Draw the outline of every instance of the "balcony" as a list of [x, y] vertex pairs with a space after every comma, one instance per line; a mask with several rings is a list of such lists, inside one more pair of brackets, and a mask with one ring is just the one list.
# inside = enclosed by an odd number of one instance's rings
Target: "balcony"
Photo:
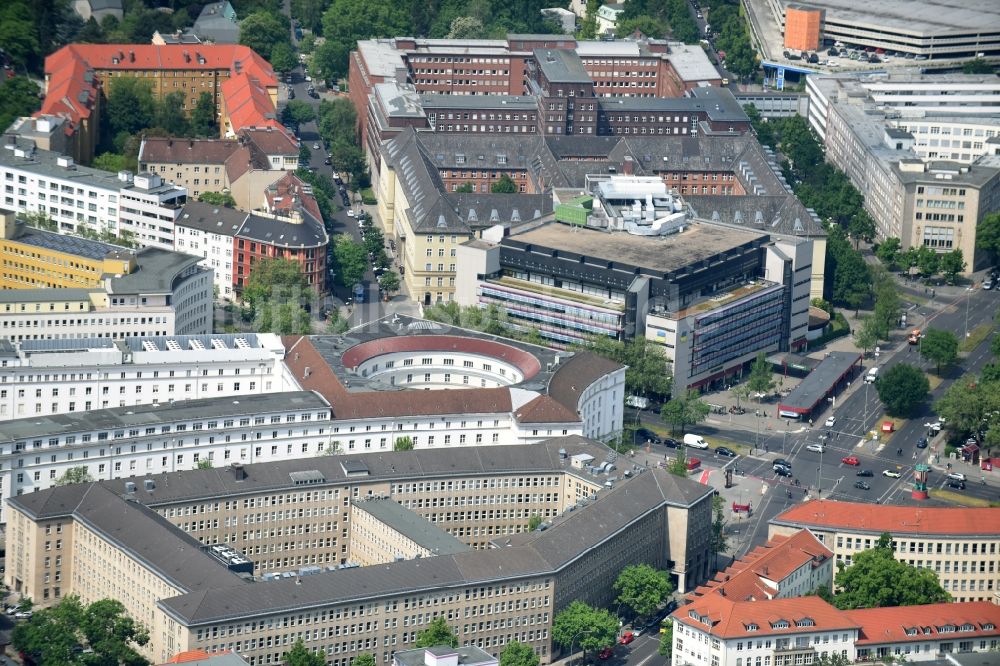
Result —
[[729, 304], [740, 299], [771, 287], [779, 285], [761, 279], [757, 279], [704, 299], [692, 305], [674, 312], [665, 313], [671, 318], [682, 319], [688, 316], [703, 313]]

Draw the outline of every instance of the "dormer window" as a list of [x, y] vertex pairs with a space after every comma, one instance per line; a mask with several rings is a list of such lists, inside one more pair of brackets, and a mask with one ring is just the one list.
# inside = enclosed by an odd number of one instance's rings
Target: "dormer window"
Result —
[[995, 625], [992, 623], [986, 623], [982, 625], [981, 625], [983, 630], [987, 631], [991, 631], [995, 629]]
[[771, 629], [786, 629], [790, 627], [788, 621], [783, 620], [779, 620], [771, 623]]
[[795, 622], [797, 627], [810, 627], [815, 626], [815, 622], [810, 618], [803, 618]]
[[918, 632], [916, 628], [907, 628], [906, 627], [905, 632], [907, 636], [916, 636]]
[[937, 627], [938, 633], [951, 633], [955, 632], [955, 625], [944, 625]]
[[759, 626], [755, 623], [751, 623], [746, 625], [746, 631], [757, 631], [759, 630]]
[[970, 623], [964, 623], [959, 629], [959, 631], [966, 632], [975, 630], [975, 626]]

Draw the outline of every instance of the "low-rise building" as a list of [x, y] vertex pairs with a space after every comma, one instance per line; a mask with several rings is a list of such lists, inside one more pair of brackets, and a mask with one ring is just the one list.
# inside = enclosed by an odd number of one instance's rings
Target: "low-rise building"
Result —
[[770, 521], [769, 536], [788, 535], [807, 528], [833, 553], [838, 564], [850, 565], [854, 554], [874, 547], [883, 533], [891, 534], [896, 558], [914, 566], [934, 570], [944, 589], [957, 601], [996, 601], [1000, 582], [1000, 510], [985, 508], [950, 508], [876, 505], [863, 503], [822, 500], [811, 500], [786, 510]]
[[283, 363], [284, 347], [275, 334], [243, 334], [216, 334], [199, 336], [131, 337], [117, 340], [107, 337], [52, 339], [4, 343], [0, 349], [0, 420], [50, 415], [147, 404], [167, 404], [185, 400], [270, 393], [297, 390], [298, 386]]
[[364, 567], [409, 559], [464, 552], [470, 549], [468, 545], [426, 519], [404, 507], [390, 497], [373, 496], [351, 502], [351, 514], [352, 534], [348, 555], [349, 561]]
[[419, 648], [411, 650], [402, 650], [395, 653], [392, 660], [392, 666], [498, 666], [499, 662], [497, 657], [475, 646], [470, 645], [453, 648], [446, 645], [427, 648]]
[[596, 16], [597, 30], [597, 34], [605, 34], [609, 33], [615, 35], [617, 23], [624, 12], [624, 2], [602, 4], [599, 8]]

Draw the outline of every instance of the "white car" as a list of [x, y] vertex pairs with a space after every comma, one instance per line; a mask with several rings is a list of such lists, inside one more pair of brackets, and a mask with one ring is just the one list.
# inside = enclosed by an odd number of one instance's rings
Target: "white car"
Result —
[[826, 419], [824, 426], [829, 428], [834, 426], [836, 422], [836, 418], [835, 416], [831, 416]]
[[882, 472], [883, 477], [896, 478], [900, 478], [901, 474], [896, 471], [887, 469]]
[[356, 215], [355, 211], [353, 209], [349, 209], [347, 212], [348, 217], [354, 218]]
[[965, 474], [958, 472], [949, 472], [945, 477], [952, 480], [962, 481], [966, 480]]
[[824, 445], [816, 443], [812, 443], [807, 445], [806, 450], [814, 452], [821, 453], [824, 451]]
[[305, 81], [307, 82], [311, 82], [312, 80], [310, 76], [308, 75], [305, 76]]

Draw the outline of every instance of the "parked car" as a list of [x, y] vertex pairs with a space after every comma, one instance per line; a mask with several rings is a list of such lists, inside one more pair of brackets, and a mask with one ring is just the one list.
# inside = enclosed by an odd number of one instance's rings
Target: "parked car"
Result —
[[610, 659], [613, 654], [613, 648], [609, 646], [601, 649], [598, 654], [598, 658], [602, 660], [606, 660]]
[[778, 475], [784, 477], [791, 477], [792, 473], [791, 469], [787, 467], [779, 465], [773, 465], [773, 471]]
[[668, 438], [663, 438], [662, 442], [666, 447], [671, 448], [678, 448], [681, 444], [675, 439], [667, 437]]
[[729, 457], [736, 457], [737, 455], [735, 452], [727, 447], [721, 446], [715, 448], [715, 453], [720, 456]]
[[315, 142], [312, 147], [313, 150], [320, 150], [320, 146], [318, 142]]
[[897, 471], [887, 469], [882, 472], [883, 477], [894, 478], [900, 478], [901, 474]]
[[925, 436], [919, 439], [916, 445], [917, 449], [923, 449], [927, 447], [928, 443], [928, 438]]
[[825, 427], [832, 427], [835, 425], [836, 421], [836, 417], [835, 416], [831, 416], [826, 419], [826, 420], [824, 424]]
[[634, 641], [636, 636], [633, 631], [625, 631], [618, 641], [622, 645], [627, 645]]
[[356, 214], [354, 210], [353, 209], [349, 209], [347, 212], [348, 217], [353, 218], [357, 217], [356, 216]]
[[864, 469], [857, 472], [855, 476], [862, 477], [873, 477], [874, 475], [872, 470], [866, 469]]
[[861, 461], [855, 456], [849, 456], [842, 458], [842, 463], [847, 465], [854, 466], [859, 466]]
[[635, 443], [642, 444], [649, 442], [659, 444], [661, 440], [659, 436], [654, 432], [646, 428], [640, 428], [635, 433]]
[[866, 490], [870, 490], [871, 488], [870, 484], [864, 481], [855, 481], [854, 487], [859, 489]]

